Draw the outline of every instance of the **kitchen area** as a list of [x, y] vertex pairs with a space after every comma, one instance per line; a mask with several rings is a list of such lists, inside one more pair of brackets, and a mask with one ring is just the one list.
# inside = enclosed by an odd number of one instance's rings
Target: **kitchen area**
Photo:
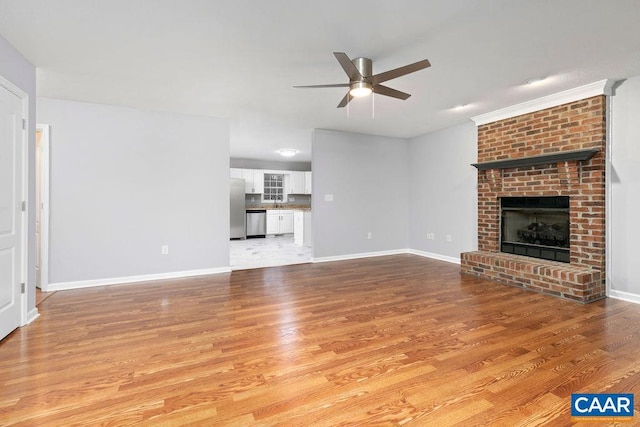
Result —
[[311, 198], [312, 178], [311, 171], [274, 170], [230, 168], [230, 263], [233, 270], [311, 262], [312, 253], [311, 212]]

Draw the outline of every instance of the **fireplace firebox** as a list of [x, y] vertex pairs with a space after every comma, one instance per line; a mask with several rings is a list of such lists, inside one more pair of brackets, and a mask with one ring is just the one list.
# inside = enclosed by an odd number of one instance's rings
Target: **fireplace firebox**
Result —
[[500, 199], [501, 211], [500, 219], [501, 225], [500, 248], [502, 252], [567, 263], [570, 263], [570, 233], [569, 196], [555, 196], [553, 197], [504, 197]]

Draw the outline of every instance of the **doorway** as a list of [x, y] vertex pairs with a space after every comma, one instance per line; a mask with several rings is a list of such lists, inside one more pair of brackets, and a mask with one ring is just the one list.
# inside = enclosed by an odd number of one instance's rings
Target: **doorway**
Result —
[[35, 182], [36, 186], [35, 195], [36, 217], [36, 286], [44, 292], [48, 291], [49, 277], [49, 194], [50, 138], [50, 125], [37, 124], [36, 127], [35, 142], [36, 148], [35, 152], [36, 156], [35, 163]]
[[[235, 180], [244, 180], [244, 188], [240, 184], [240, 189], [234, 192], [233, 200], [240, 197], [240, 209], [231, 211], [232, 216], [241, 215], [245, 218], [241, 218], [245, 224], [250, 224], [245, 220], [248, 211], [252, 217], [259, 212], [263, 225], [260, 232], [247, 229], [248, 233], [240, 237], [231, 233], [230, 248], [229, 256], [231, 270], [237, 270], [306, 263], [312, 262], [311, 215], [311, 171], [302, 171], [282, 169], [259, 169], [230, 167], [230, 179]], [[259, 163], [258, 167], [267, 166]]]

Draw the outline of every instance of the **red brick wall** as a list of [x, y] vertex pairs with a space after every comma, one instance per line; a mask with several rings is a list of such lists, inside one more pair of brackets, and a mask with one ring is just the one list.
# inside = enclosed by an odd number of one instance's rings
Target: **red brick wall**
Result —
[[539, 166], [500, 170], [492, 169], [478, 172], [478, 250], [486, 252], [499, 252], [499, 198], [523, 196], [570, 196], [570, 252], [571, 266], [591, 267], [600, 271], [604, 281], [605, 261], [605, 154], [606, 132], [606, 97], [602, 95], [483, 125], [478, 126], [478, 163], [532, 156], [582, 149], [595, 148], [601, 150], [591, 159], [584, 162], [562, 162]]
[[606, 98], [602, 95], [495, 122], [478, 126], [478, 162], [485, 162], [489, 161], [547, 154], [570, 150], [593, 148], [604, 148], [604, 141], [606, 129], [605, 115], [606, 105]]

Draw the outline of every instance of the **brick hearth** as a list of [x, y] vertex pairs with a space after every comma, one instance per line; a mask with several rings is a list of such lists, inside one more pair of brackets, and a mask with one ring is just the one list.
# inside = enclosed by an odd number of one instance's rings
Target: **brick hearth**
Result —
[[[478, 251], [461, 254], [462, 272], [581, 302], [589, 302], [605, 297], [605, 178], [606, 96], [601, 95], [478, 126], [478, 162], [482, 163], [510, 159], [517, 159], [577, 150], [594, 149], [600, 150], [591, 159], [584, 161], [563, 161], [555, 163], [515, 168], [491, 168], [478, 171]], [[570, 196], [570, 263], [553, 262], [499, 252], [500, 242], [500, 197]]]

